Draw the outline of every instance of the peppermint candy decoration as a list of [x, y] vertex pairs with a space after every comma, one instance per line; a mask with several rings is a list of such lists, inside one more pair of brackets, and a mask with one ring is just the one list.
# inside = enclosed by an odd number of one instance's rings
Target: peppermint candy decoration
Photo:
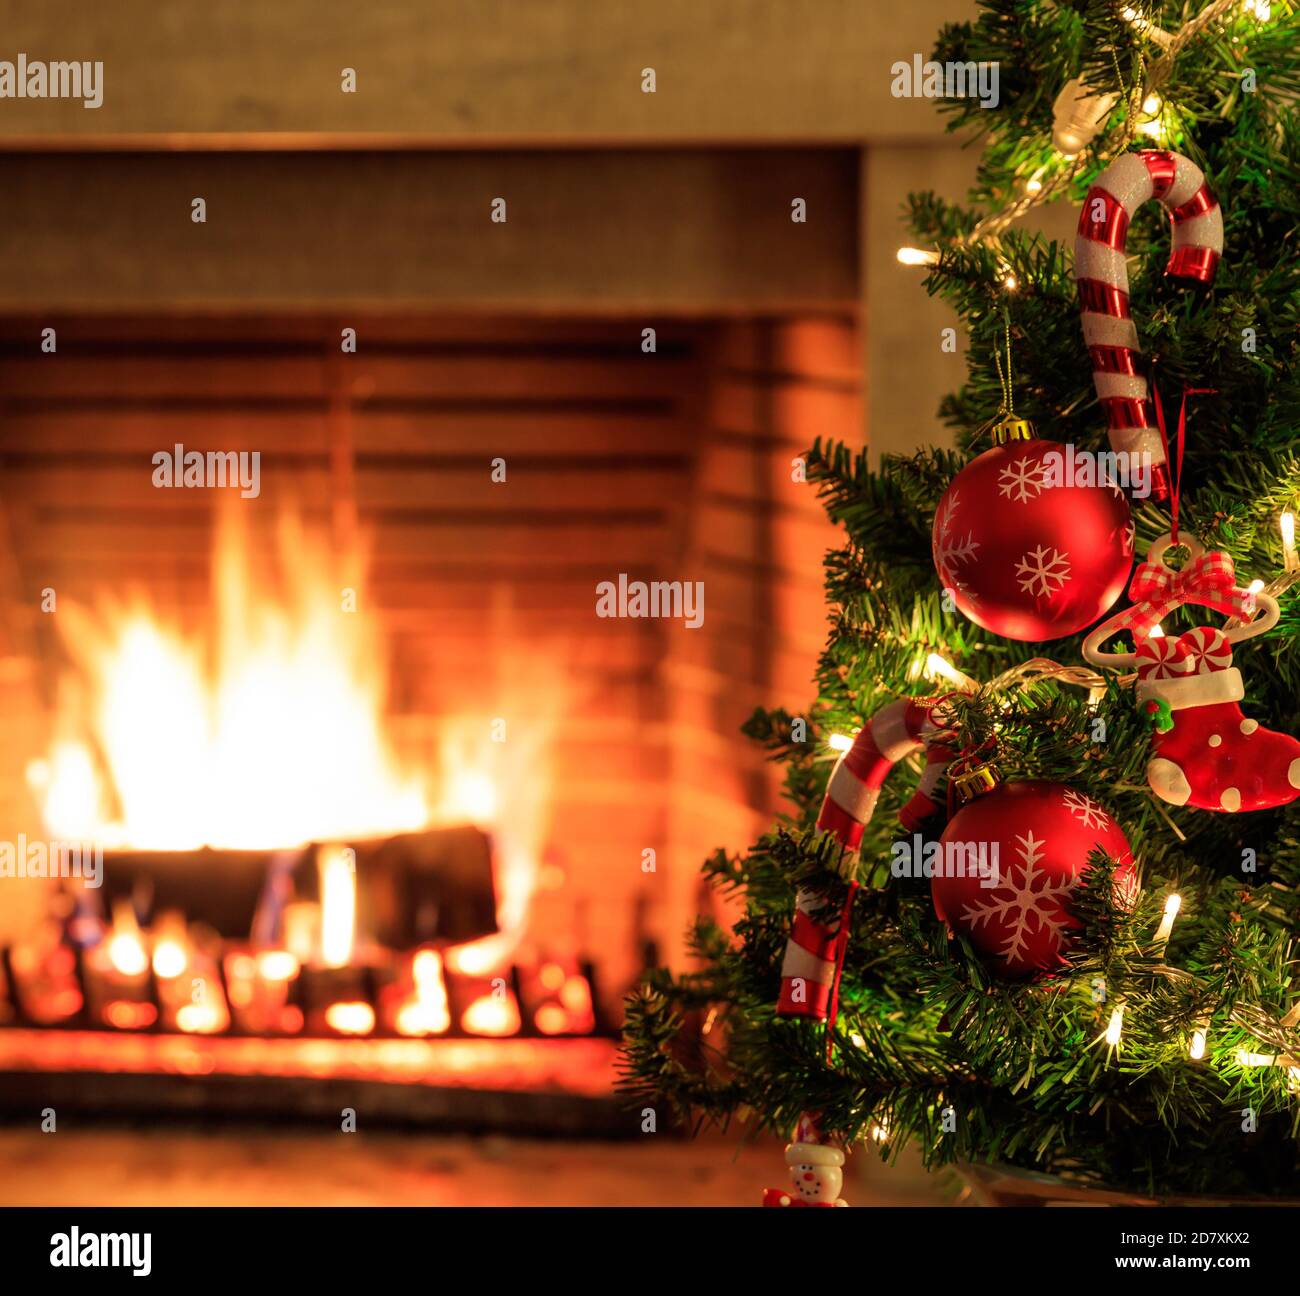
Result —
[[1093, 363], [1095, 389], [1106, 416], [1112, 450], [1131, 457], [1147, 454], [1163, 480], [1166, 459], [1145, 376], [1138, 371], [1139, 341], [1130, 310], [1126, 247], [1128, 227], [1134, 212], [1152, 198], [1168, 210], [1173, 228], [1173, 249], [1165, 273], [1202, 284], [1213, 280], [1223, 249], [1222, 213], [1199, 168], [1183, 155], [1162, 149], [1125, 153], [1101, 173], [1088, 192], [1079, 221], [1075, 250], [1075, 273], [1081, 299], [1084, 337]]
[[1143, 680], [1173, 679], [1186, 676], [1229, 670], [1233, 665], [1233, 656], [1231, 646], [1225, 634], [1213, 626], [1200, 626], [1176, 637], [1148, 638], [1139, 642], [1136, 651], [1138, 676]]
[[1138, 675], [1142, 678], [1164, 679], [1177, 677], [1188, 673], [1187, 653], [1181, 650], [1180, 640], [1163, 636], [1139, 641], [1136, 651]]

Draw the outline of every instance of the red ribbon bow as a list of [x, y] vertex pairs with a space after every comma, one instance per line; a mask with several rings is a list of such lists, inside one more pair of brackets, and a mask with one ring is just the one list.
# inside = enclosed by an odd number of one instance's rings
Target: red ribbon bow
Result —
[[1248, 620], [1253, 616], [1256, 605], [1255, 595], [1236, 585], [1233, 561], [1228, 554], [1217, 550], [1197, 556], [1175, 573], [1160, 563], [1144, 562], [1138, 566], [1128, 591], [1133, 607], [1128, 610], [1123, 623], [1144, 636], [1171, 611], [1186, 604], [1198, 604], [1232, 617]]

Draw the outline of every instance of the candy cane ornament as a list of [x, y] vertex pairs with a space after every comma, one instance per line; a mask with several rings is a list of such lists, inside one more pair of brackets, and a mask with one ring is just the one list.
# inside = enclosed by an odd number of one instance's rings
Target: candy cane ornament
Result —
[[[833, 834], [848, 851], [857, 851], [866, 825], [872, 817], [884, 780], [897, 763], [916, 751], [926, 750], [926, 769], [913, 795], [899, 813], [899, 820], [909, 833], [939, 807], [932, 793], [954, 754], [946, 713], [939, 710], [938, 699], [903, 698], [890, 703], [874, 714], [833, 769], [817, 823], [818, 829]], [[822, 896], [803, 889], [797, 894], [795, 918], [782, 965], [782, 983], [777, 1005], [777, 1014], [827, 1020], [833, 986], [842, 914], [815, 916], [826, 907]]]
[[[948, 731], [945, 711], [935, 716], [937, 699], [902, 698], [885, 706], [858, 732], [850, 749], [841, 756], [832, 773], [817, 823], [818, 830], [832, 833], [848, 851], [857, 851], [866, 824], [871, 820], [882, 784], [896, 764]], [[899, 812], [900, 821], [909, 832], [938, 807], [931, 794], [942, 772], [946, 748], [939, 742], [913, 797]]]
[[1190, 159], [1171, 151], [1146, 150], [1124, 154], [1103, 171], [1088, 191], [1079, 220], [1075, 249], [1075, 273], [1080, 295], [1084, 336], [1093, 364], [1095, 389], [1106, 416], [1112, 449], [1122, 457], [1131, 482], [1140, 457], [1150, 455], [1156, 497], [1167, 498], [1168, 484], [1165, 451], [1152, 406], [1147, 379], [1137, 368], [1141, 349], [1130, 309], [1126, 248], [1128, 226], [1136, 210], [1153, 197], [1169, 212], [1173, 229], [1172, 250], [1165, 273], [1193, 282], [1211, 283], [1223, 251], [1222, 212], [1201, 171]]

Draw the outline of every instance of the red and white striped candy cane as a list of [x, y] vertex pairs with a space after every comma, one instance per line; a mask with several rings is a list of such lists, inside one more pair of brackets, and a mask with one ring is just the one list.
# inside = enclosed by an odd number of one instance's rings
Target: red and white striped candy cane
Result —
[[[944, 740], [948, 734], [934, 699], [904, 698], [891, 703], [876, 713], [857, 735], [850, 749], [842, 755], [833, 770], [816, 826], [835, 836], [848, 851], [858, 850], [865, 826], [873, 815], [880, 789], [891, 769], [906, 756], [925, 748], [928, 762], [915, 793], [899, 813], [900, 822], [909, 833], [939, 807], [932, 794], [943, 771], [955, 753]], [[778, 1015], [826, 1019], [833, 985], [840, 920], [838, 914], [820, 922], [812, 915], [825, 904], [815, 892], [799, 891], [795, 915], [782, 966], [782, 984], [777, 1006]]]
[[925, 747], [930, 753], [925, 772], [912, 798], [899, 812], [900, 821], [910, 832], [938, 807], [931, 794], [952, 753], [943, 744], [931, 741], [947, 731], [941, 716], [935, 720], [936, 698], [903, 698], [884, 706], [857, 734], [850, 749], [839, 759], [832, 773], [817, 823], [817, 829], [831, 833], [850, 851], [858, 850], [865, 825], [870, 821], [884, 780], [897, 763]]
[[1166, 458], [1144, 375], [1138, 371], [1139, 340], [1130, 312], [1125, 250], [1129, 223], [1135, 211], [1153, 197], [1169, 211], [1173, 228], [1172, 251], [1165, 273], [1204, 284], [1213, 280], [1223, 247], [1222, 213], [1200, 170], [1190, 159], [1171, 151], [1145, 150], [1124, 154], [1103, 171], [1088, 192], [1079, 221], [1075, 249], [1075, 272], [1081, 300], [1084, 337], [1093, 363], [1095, 388], [1106, 415], [1112, 449], [1123, 456], [1150, 454], [1161, 497], [1167, 494]]

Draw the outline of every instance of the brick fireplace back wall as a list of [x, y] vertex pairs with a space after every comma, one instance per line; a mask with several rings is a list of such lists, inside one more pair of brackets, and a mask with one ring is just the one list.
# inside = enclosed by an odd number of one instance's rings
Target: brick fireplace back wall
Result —
[[[777, 806], [772, 773], [735, 729], [757, 703], [805, 707], [825, 624], [820, 594], [822, 551], [835, 540], [808, 487], [792, 481], [791, 461], [817, 434], [860, 440], [862, 394], [856, 320], [840, 316], [686, 320], [493, 318], [115, 318], [0, 321], [0, 698], [8, 731], [0, 758], [0, 836], [38, 831], [22, 770], [44, 747], [61, 645], [39, 591], [73, 602], [130, 584], [145, 589], [164, 612], [193, 618], [207, 604], [211, 498], [152, 487], [150, 456], [169, 447], [261, 451], [262, 496], [241, 506], [266, 519], [288, 504], [341, 540], [354, 520], [372, 548], [368, 597], [389, 636], [392, 732], [403, 751], [432, 753], [445, 717], [507, 718], [509, 740], [547, 725], [553, 786], [547, 859], [568, 880], [537, 898], [532, 929], [555, 941], [574, 931], [606, 970], [610, 992], [635, 973], [641, 935], [653, 936], [669, 957], [698, 901], [698, 860], [716, 844], [741, 849]], [[704, 580], [705, 626], [691, 631], [675, 621], [597, 619], [595, 585], [622, 572], [635, 579]], [[0, 883], [0, 935], [13, 932], [40, 900], [30, 883]], [[357, 355], [339, 353], [341, 328], [358, 329]], [[58, 352], [40, 353], [40, 329], [57, 328]], [[642, 352], [642, 328], [657, 328], [656, 353]], [[492, 458], [506, 460], [506, 482], [491, 481]], [[657, 852], [653, 874], [641, 866], [647, 846]]]

